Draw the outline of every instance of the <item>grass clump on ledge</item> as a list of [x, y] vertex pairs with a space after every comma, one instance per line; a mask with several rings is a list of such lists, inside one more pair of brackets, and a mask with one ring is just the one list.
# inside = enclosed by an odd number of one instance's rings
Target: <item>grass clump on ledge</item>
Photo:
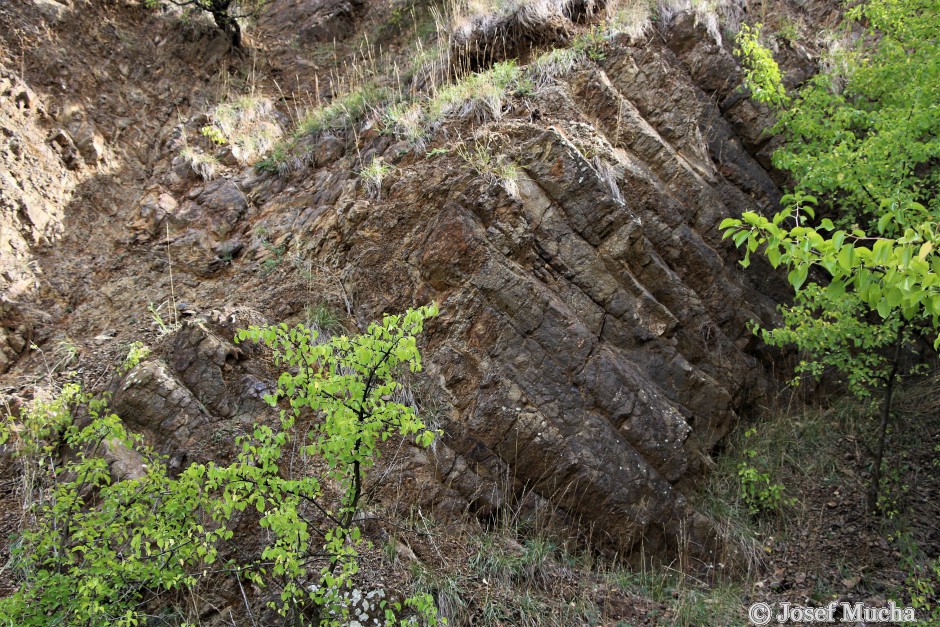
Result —
[[221, 166], [217, 158], [211, 154], [207, 154], [192, 146], [186, 145], [180, 150], [180, 156], [191, 168], [196, 174], [206, 181], [212, 180], [216, 175], [218, 170]]
[[361, 169], [359, 175], [369, 197], [377, 200], [381, 200], [383, 180], [394, 170], [393, 166], [384, 162], [380, 156], [371, 161], [371, 163]]
[[457, 148], [457, 154], [487, 183], [500, 185], [512, 198], [519, 198], [518, 182], [520, 175], [520, 168], [503, 155], [499, 154], [498, 147], [494, 146], [488, 137], [486, 143], [476, 142], [473, 147], [469, 147], [465, 144], [460, 144]]
[[477, 124], [500, 119], [507, 96], [512, 93], [532, 91], [531, 81], [514, 60], [495, 64], [490, 70], [469, 74], [456, 82], [442, 87], [434, 95], [424, 102], [400, 103], [388, 109], [385, 115], [386, 128], [394, 132], [396, 136], [421, 148], [428, 137], [448, 119], [461, 119], [469, 117]]
[[393, 105], [387, 109], [383, 117], [385, 129], [400, 139], [407, 141], [418, 147], [423, 148], [427, 138], [427, 132], [424, 125], [424, 110], [421, 104], [416, 102], [400, 103]]
[[327, 104], [319, 106], [309, 111], [296, 125], [290, 136], [272, 147], [267, 157], [257, 163], [256, 167], [262, 171], [283, 172], [300, 169], [310, 161], [310, 148], [300, 142], [308, 137], [314, 137], [324, 133], [348, 129], [359, 123], [371, 112], [380, 108], [383, 102], [393, 99], [388, 91], [372, 83], [368, 83], [344, 94], [338, 95]]
[[542, 87], [555, 79], [571, 72], [587, 59], [583, 50], [573, 47], [568, 48], [556, 48], [549, 51], [536, 58], [527, 68], [529, 74], [536, 87]]
[[342, 95], [336, 96], [329, 104], [316, 108], [308, 113], [297, 125], [293, 134], [295, 139], [323, 132], [345, 129], [360, 121], [373, 109], [378, 107], [380, 103], [388, 98], [387, 91], [373, 84], [366, 84], [354, 90]]
[[233, 156], [242, 164], [254, 164], [264, 155], [271, 151], [283, 134], [283, 130], [276, 120], [273, 102], [267, 97], [255, 95], [245, 95], [230, 101], [219, 104], [209, 114], [211, 123], [203, 128], [201, 132], [215, 143], [222, 144], [229, 143]]
[[483, 72], [471, 74], [456, 83], [441, 88], [428, 104], [426, 114], [427, 126], [432, 127], [440, 123], [444, 118], [451, 117], [461, 118], [471, 116], [479, 123], [501, 119], [503, 102], [507, 94], [523, 86], [524, 76], [522, 71], [515, 61], [511, 60], [495, 64], [491, 69]]
[[[476, 125], [501, 119], [507, 98], [512, 94], [530, 94], [554, 78], [570, 72], [587, 59], [603, 59], [602, 47], [606, 44], [607, 35], [595, 27], [588, 34], [578, 38], [571, 48], [559, 48], [541, 56], [529, 67], [520, 67], [515, 60], [499, 62], [487, 70], [465, 74], [454, 82], [438, 87], [429, 95], [405, 96], [402, 91], [380, 87], [373, 80], [337, 97], [329, 103], [312, 109], [299, 120], [289, 138], [276, 144], [265, 159], [257, 164], [260, 170], [281, 172], [298, 169], [309, 163], [311, 148], [304, 139], [328, 132], [350, 128], [373, 112], [381, 111], [381, 120], [384, 130], [422, 150], [429, 137], [448, 120], [471, 119]], [[407, 74], [412, 77], [417, 66], [428, 63], [428, 53], [419, 56]], [[432, 56], [437, 59], [440, 50]]]
[[531, 90], [531, 81], [513, 60], [494, 65], [487, 71], [468, 75], [456, 83], [443, 87], [428, 101], [395, 102], [399, 99], [388, 90], [371, 83], [334, 98], [330, 103], [313, 109], [299, 121], [289, 138], [274, 145], [267, 157], [256, 165], [260, 170], [280, 172], [299, 169], [309, 162], [309, 147], [300, 143], [306, 138], [328, 132], [346, 129], [360, 122], [371, 112], [381, 109], [383, 103], [387, 105], [383, 117], [385, 129], [421, 148], [428, 136], [446, 120], [471, 117], [478, 123], [500, 119], [507, 93]]

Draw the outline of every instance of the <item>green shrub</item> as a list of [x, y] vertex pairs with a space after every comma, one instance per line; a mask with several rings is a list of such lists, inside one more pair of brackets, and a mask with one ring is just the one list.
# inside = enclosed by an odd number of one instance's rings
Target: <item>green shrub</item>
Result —
[[759, 102], [780, 106], [786, 105], [789, 100], [782, 82], [781, 72], [770, 51], [760, 44], [760, 39], [762, 24], [756, 24], [752, 29], [746, 24], [742, 24], [736, 39], [737, 47], [734, 52], [744, 61], [745, 80], [744, 84], [750, 91], [753, 98]]
[[225, 145], [228, 141], [223, 132], [217, 127], [211, 125], [207, 125], [200, 128], [200, 133], [207, 138], [214, 144], [219, 145]]
[[120, 368], [121, 373], [126, 373], [135, 367], [150, 354], [150, 348], [140, 341], [135, 341], [129, 345], [127, 354]]
[[[762, 471], [758, 466], [752, 465], [752, 462], [760, 463], [759, 456], [756, 450], [745, 447], [744, 454], [747, 460], [739, 462], [738, 469], [738, 477], [740, 484], [740, 495], [750, 514], [755, 515], [777, 512], [785, 506], [793, 503], [794, 499], [785, 498], [783, 485], [773, 482], [770, 473]], [[756, 434], [756, 429], [748, 429], [745, 433], [745, 438], [750, 438]]]
[[[127, 433], [117, 415], [109, 412], [107, 398], [97, 398], [70, 384], [52, 402], [35, 402], [16, 419], [8, 418], [0, 435], [0, 444], [12, 440], [35, 499], [27, 512], [28, 523], [15, 544], [12, 560], [20, 580], [16, 593], [0, 601], [0, 622], [18, 625], [143, 624], [147, 603], [167, 603], [160, 595], [194, 588], [201, 580], [224, 575], [252, 581], [260, 590], [277, 589], [277, 600], [268, 603], [282, 615], [322, 625], [349, 624], [349, 599], [363, 541], [356, 519], [361, 503], [364, 475], [379, 455], [378, 444], [395, 435], [412, 436], [424, 447], [434, 439], [411, 407], [393, 400], [400, 387], [395, 377], [403, 367], [418, 373], [422, 360], [415, 341], [426, 319], [438, 313], [433, 304], [401, 315], [388, 315], [356, 337], [341, 335], [322, 341], [317, 332], [300, 325], [292, 329], [282, 325], [238, 331], [238, 340], [260, 340], [273, 350], [276, 361], [287, 370], [279, 378], [277, 391], [266, 399], [275, 407], [282, 399], [291, 408], [280, 412], [279, 429], [258, 422], [250, 435], [237, 439], [241, 451], [230, 465], [193, 464], [171, 479], [165, 460], [141, 443], [141, 437]], [[439, 623], [431, 598], [417, 594], [400, 602], [381, 601], [387, 624], [410, 622], [416, 615], [429, 624]], [[252, 559], [226, 546], [248, 507], [256, 510], [263, 545]], [[295, 475], [280, 465], [284, 451], [295, 446], [322, 459], [328, 469], [325, 476]], [[114, 476], [104, 453], [122, 446], [136, 451], [145, 463], [125, 477]], [[338, 506], [324, 495], [324, 485], [331, 480], [338, 488]], [[299, 417], [314, 422], [309, 433], [298, 433], [294, 423]]]
[[[849, 389], [858, 397], [880, 399], [879, 421], [868, 500], [869, 511], [878, 513], [881, 472], [896, 383], [912, 372], [910, 365], [925, 361], [918, 344], [929, 339], [940, 349], [940, 233], [936, 227], [940, 201], [940, 144], [936, 141], [940, 124], [940, 22], [936, 18], [936, 2], [915, 0], [865, 0], [847, 9], [843, 28], [866, 30], [845, 49], [830, 59], [831, 69], [816, 74], [788, 96], [770, 51], [759, 44], [759, 29], [743, 28], [737, 39], [747, 85], [755, 99], [770, 106], [779, 119], [770, 132], [782, 134], [784, 141], [771, 157], [774, 166], [787, 172], [795, 188], [780, 199], [781, 210], [771, 216], [749, 211], [721, 222], [719, 229], [744, 251], [743, 265], [748, 266], [752, 252], [765, 256], [772, 267], [784, 270], [797, 298], [795, 306], [784, 308], [784, 326], [762, 333], [768, 344], [792, 344], [809, 355], [800, 368], [817, 376], [832, 367], [848, 379]], [[828, 217], [815, 218], [817, 207]]]
[[920, 612], [923, 618], [927, 619], [930, 624], [940, 624], [940, 556], [927, 564], [917, 564], [910, 567], [905, 584], [906, 590], [911, 600], [911, 606]]
[[588, 31], [577, 37], [573, 43], [572, 49], [586, 55], [589, 59], [599, 62], [606, 59], [606, 50], [608, 43], [608, 35], [602, 27], [595, 25]]
[[[108, 412], [106, 400], [89, 396], [76, 385], [68, 385], [51, 403], [36, 402], [16, 420], [9, 418], [1, 439], [15, 438], [16, 450], [27, 474], [35, 478], [33, 503], [27, 508], [27, 519], [33, 522], [18, 538], [12, 558], [22, 584], [13, 595], [0, 601], [0, 619], [7, 624], [24, 625], [139, 624], [141, 601], [157, 590], [170, 591], [194, 584], [201, 569], [211, 567], [217, 556], [217, 541], [229, 532], [213, 518], [213, 503], [202, 490], [206, 466], [192, 465], [175, 480], [168, 477], [165, 464], [135, 436], [126, 433], [118, 417]], [[104, 448], [119, 446], [135, 447], [148, 462], [141, 477], [115, 480], [103, 455]], [[69, 461], [60, 462], [58, 451], [62, 444], [74, 453]]]
[[[412, 408], [393, 400], [400, 387], [393, 375], [403, 365], [413, 372], [421, 371], [421, 357], [415, 342], [425, 320], [438, 314], [434, 304], [398, 316], [386, 315], [381, 323], [372, 323], [364, 334], [351, 338], [341, 334], [317, 344], [317, 333], [299, 325], [291, 330], [286, 324], [238, 331], [237, 340], [257, 340], [272, 349], [276, 362], [290, 369], [278, 379], [278, 390], [268, 401], [287, 400], [293, 411], [281, 411], [281, 432], [260, 425], [254, 432], [256, 444], [244, 443], [243, 462], [219, 475], [221, 485], [230, 485], [232, 503], [253, 503], [263, 514], [261, 524], [274, 538], [260, 556], [271, 565], [266, 573], [282, 579], [280, 612], [311, 602], [317, 608], [326, 608], [346, 625], [348, 609], [342, 603], [342, 591], [349, 586], [358, 569], [358, 548], [363, 542], [355, 518], [359, 510], [365, 470], [373, 465], [378, 455], [378, 445], [396, 433], [405, 436], [414, 435], [419, 445], [428, 446], [434, 438]], [[322, 457], [329, 469], [326, 476], [341, 486], [341, 505], [335, 512], [322, 505], [323, 489], [320, 479], [309, 475], [287, 483], [280, 479], [277, 461], [297, 418], [312, 409], [323, 417], [307, 435], [306, 454]], [[310, 525], [300, 511], [307, 502], [317, 503], [319, 511], [326, 511], [329, 524], [323, 533]], [[430, 620], [436, 620], [432, 601], [426, 597], [413, 597], [407, 602]], [[314, 578], [302, 576], [311, 558], [322, 552], [329, 558]], [[264, 571], [250, 571], [248, 577], [260, 586], [265, 582]], [[310, 547], [311, 535], [320, 533], [323, 545]]]

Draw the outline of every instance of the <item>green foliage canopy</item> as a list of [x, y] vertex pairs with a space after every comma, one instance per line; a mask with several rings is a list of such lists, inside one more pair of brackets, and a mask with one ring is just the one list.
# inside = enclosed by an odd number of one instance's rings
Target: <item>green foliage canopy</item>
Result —
[[[768, 71], [767, 51], [757, 44], [753, 31], [745, 31], [740, 48], [747, 66], [746, 83], [756, 98], [776, 107], [780, 118], [774, 130], [787, 140], [772, 158], [775, 165], [792, 173], [796, 188], [782, 199], [783, 210], [769, 218], [752, 211], [723, 221], [719, 228], [745, 251], [744, 265], [749, 265], [751, 252], [761, 251], [773, 266], [787, 268], [789, 282], [798, 293], [806, 285], [813, 267], [824, 271], [825, 285], [802, 297], [802, 305], [821, 310], [847, 296], [860, 305], [858, 318], [864, 319], [865, 311], [876, 311], [883, 320], [895, 317], [937, 325], [940, 314], [940, 258], [937, 253], [940, 212], [940, 167], [940, 4], [937, 0], [868, 0], [848, 11], [849, 22], [864, 25], [866, 31], [855, 44], [829, 59], [833, 69], [816, 75], [792, 99], [780, 97], [779, 73]], [[817, 206], [831, 216], [815, 223]], [[789, 334], [786, 339], [799, 343], [800, 335]]]
[[[140, 602], [151, 589], [169, 591], [196, 584], [197, 571], [209, 567], [217, 558], [217, 542], [231, 533], [213, 519], [214, 501], [204, 493], [204, 465], [191, 465], [177, 479], [169, 479], [165, 465], [152, 450], [141, 445], [141, 438], [127, 433], [116, 415], [107, 411], [107, 403], [70, 384], [51, 402], [37, 402], [15, 422], [10, 418], [3, 431], [4, 442], [15, 432], [26, 477], [36, 477], [36, 498], [26, 513], [34, 523], [25, 529], [15, 544], [12, 561], [23, 580], [14, 595], [0, 600], [0, 620], [9, 625], [77, 625], [113, 622], [118, 625], [138, 625]], [[104, 447], [131, 446], [144, 455], [147, 462], [144, 476], [115, 481], [103, 454]], [[75, 452], [70, 461], [59, 462], [60, 444]], [[79, 407], [87, 412], [87, 425], [74, 419]]]
[[[830, 70], [817, 74], [792, 98], [784, 93], [772, 56], [758, 43], [759, 31], [742, 30], [738, 50], [745, 64], [745, 83], [755, 98], [776, 109], [780, 120], [774, 128], [786, 141], [773, 155], [774, 165], [790, 172], [795, 182], [793, 191], [782, 198], [783, 209], [770, 218], [751, 211], [723, 221], [718, 227], [745, 253], [742, 263], [747, 266], [753, 252], [763, 253], [774, 268], [783, 267], [797, 296], [793, 307], [782, 307], [784, 327], [763, 331], [764, 340], [773, 345], [794, 344], [808, 356], [797, 369], [817, 376], [830, 366], [847, 376], [849, 390], [859, 398], [868, 398], [875, 389], [881, 391], [881, 417], [868, 501], [870, 511], [878, 511], [881, 469], [895, 381], [902, 371], [902, 353], [916, 335], [927, 335], [940, 347], [937, 329], [940, 322], [940, 197], [940, 0], [863, 0], [847, 11], [846, 33], [860, 25], [865, 32], [843, 51], [830, 56]], [[828, 217], [816, 221], [817, 207]], [[885, 350], [893, 343], [893, 357]]]

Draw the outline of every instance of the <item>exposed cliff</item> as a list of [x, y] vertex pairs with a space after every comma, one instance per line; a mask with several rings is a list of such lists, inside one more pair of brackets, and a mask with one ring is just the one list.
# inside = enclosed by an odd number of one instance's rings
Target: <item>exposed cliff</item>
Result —
[[[431, 452], [411, 451], [394, 461], [409, 489], [394, 496], [432, 508], [440, 517], [490, 517], [506, 506], [553, 513], [590, 533], [596, 543], [622, 551], [669, 552], [682, 534], [696, 556], [707, 561], [715, 543], [711, 523], [688, 505], [684, 493], [702, 476], [740, 409], [758, 401], [770, 382], [745, 323], [772, 318], [775, 288], [761, 272], [744, 274], [715, 228], [723, 218], [774, 205], [779, 190], [764, 168], [763, 116], [738, 94], [739, 68], [722, 37], [720, 19], [670, 4], [657, 27], [621, 34], [561, 69], [529, 71], [527, 87], [507, 90], [486, 105], [451, 109], [420, 141], [392, 132], [375, 110], [301, 136], [289, 167], [260, 170], [232, 146], [217, 150], [201, 133], [218, 101], [265, 93], [277, 106], [258, 109], [273, 138], [288, 132], [305, 90], [310, 105], [339, 95], [338, 62], [323, 53], [324, 32], [347, 38], [337, 50], [354, 51], [354, 37], [373, 28], [400, 59], [410, 53], [403, 42], [413, 31], [379, 24], [390, 9], [368, 18], [358, 3], [275, 2], [259, 22], [251, 54], [238, 56], [208, 30], [134, 6], [97, 2], [56, 3], [45, 13], [22, 5], [2, 8], [7, 68], [21, 60], [21, 73], [2, 73], [4, 298], [22, 313], [4, 318], [3, 361], [7, 392], [24, 397], [48, 367], [36, 351], [16, 360], [31, 337], [49, 355], [65, 338], [76, 350], [57, 369], [75, 368], [89, 384], [99, 383], [132, 340], [146, 339], [159, 350], [114, 387], [116, 409], [128, 424], [142, 429], [178, 463], [225, 453], [219, 442], [247, 428], [262, 409], [260, 398], [273, 376], [260, 352], [241, 353], [230, 342], [234, 329], [250, 320], [297, 321], [322, 305], [349, 317], [350, 328], [388, 312], [435, 300], [444, 312], [427, 333], [428, 380], [418, 389], [418, 402], [445, 435]], [[592, 15], [569, 8], [544, 28], [522, 32], [516, 13], [492, 24], [477, 21], [455, 40], [455, 58], [479, 71], [513, 53], [533, 62], [539, 46], [563, 44], [591, 27]], [[445, 55], [404, 80], [394, 71], [373, 77], [381, 86], [400, 79], [417, 102], [449, 73]], [[178, 316], [202, 319], [157, 343], [150, 304], [166, 326]], [[522, 37], [520, 49], [485, 42], [491, 32]], [[389, 167], [372, 179], [359, 173], [377, 157]], [[285, 23], [301, 25], [286, 45]], [[95, 62], [76, 60], [79, 49]]]

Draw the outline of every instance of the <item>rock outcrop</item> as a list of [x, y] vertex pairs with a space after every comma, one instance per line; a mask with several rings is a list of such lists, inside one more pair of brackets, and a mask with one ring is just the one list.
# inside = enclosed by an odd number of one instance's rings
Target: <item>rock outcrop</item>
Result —
[[[205, 311], [251, 306], [253, 321], [297, 321], [321, 301], [337, 305], [360, 327], [381, 314], [436, 300], [443, 313], [427, 327], [425, 400], [444, 435], [431, 450], [413, 449], [394, 459], [408, 494], [440, 515], [496, 516], [503, 508], [543, 508], [591, 530], [591, 539], [625, 553], [672, 551], [683, 536], [693, 554], [707, 561], [714, 540], [710, 524], [685, 498], [741, 409], [760, 399], [770, 379], [756, 358], [746, 322], [772, 319], [774, 286], [767, 272], [740, 272], [735, 251], [722, 241], [716, 227], [723, 218], [773, 205], [779, 192], [767, 172], [763, 114], [736, 94], [740, 71], [726, 46], [691, 14], [678, 14], [670, 27], [641, 45], [616, 40], [584, 68], [540, 83], [524, 97], [507, 98], [495, 121], [449, 119], [420, 150], [367, 123], [354, 132], [334, 129], [299, 141], [311, 153], [294, 173], [263, 173], [231, 163], [225, 174], [207, 182], [192, 176], [178, 154], [206, 120], [184, 80], [196, 62], [168, 54], [180, 35], [166, 25], [138, 44], [162, 64], [135, 63], [114, 52], [99, 84], [122, 79], [131, 83], [81, 115], [62, 115], [35, 139], [17, 145], [13, 134], [0, 139], [0, 177], [16, 170], [6, 164], [29, 158], [45, 163], [35, 174], [0, 188], [4, 254], [0, 286], [8, 288], [35, 275], [18, 271], [32, 242], [57, 237], [67, 186], [51, 186], [106, 163], [120, 163], [112, 178], [87, 181], [73, 220], [85, 230], [66, 239], [63, 251], [47, 254], [44, 266], [61, 277], [43, 305], [74, 334], [132, 339], [154, 331], [145, 310], [184, 302], [189, 321], [114, 387], [114, 409], [178, 465], [227, 453], [224, 447], [268, 410], [261, 399], [274, 379], [259, 360], [230, 342], [242, 320]], [[308, 44], [352, 30], [364, 5], [356, 2], [276, 0], [258, 29], [276, 31], [286, 22]], [[2, 73], [0, 128], [35, 128], [23, 116], [39, 116], [36, 96]], [[30, 341], [22, 314], [3, 302], [0, 370]], [[519, 171], [502, 180], [459, 155], [461, 148], [497, 153]], [[382, 194], [368, 194], [357, 172], [376, 155], [393, 167], [378, 184]], [[87, 69], [75, 66], [64, 74], [73, 88], [97, 84]], [[116, 450], [112, 456], [123, 474], [133, 477], [135, 460]], [[97, 45], [113, 36], [101, 29], [93, 33]], [[158, 19], [141, 11], [139, 24]]]
[[[716, 42], [708, 56], [682, 42], [710, 35], [691, 20], [684, 27], [699, 31], [643, 47], [615, 46], [600, 66], [547, 87], [535, 98], [539, 121], [520, 107], [482, 129], [458, 121], [447, 133], [487, 137], [487, 149], [505, 155], [522, 169], [518, 179], [501, 186], [473, 171], [457, 154], [428, 160], [376, 133], [362, 138], [368, 150], [398, 166], [379, 201], [369, 201], [353, 179], [341, 176], [351, 157], [313, 167], [290, 181], [252, 176], [239, 181], [256, 212], [247, 214], [291, 247], [293, 258], [333, 268], [357, 303], [360, 321], [431, 299], [440, 302], [444, 314], [431, 327], [427, 352], [431, 373], [440, 383], [447, 408], [440, 420], [445, 436], [417, 480], [427, 501], [490, 516], [526, 493], [593, 529], [594, 538], [628, 552], [643, 545], [648, 553], [673, 547], [683, 525], [698, 557], [708, 558], [710, 526], [689, 507], [682, 492], [704, 472], [709, 455], [734, 422], [736, 409], [755, 401], [766, 388], [767, 376], [748, 350], [753, 341], [744, 324], [749, 320], [770, 320], [774, 304], [737, 270], [735, 254], [722, 245], [716, 225], [725, 217], [774, 203], [778, 189], [737, 136], [745, 121], [723, 118], [720, 102], [735, 88], [733, 59]], [[690, 68], [684, 60], [713, 64]], [[283, 314], [298, 311], [282, 301]]]
[[63, 233], [64, 208], [69, 200], [75, 180], [69, 171], [72, 158], [80, 158], [76, 151], [73, 157], [66, 155], [55, 141], [57, 134], [48, 130], [50, 126], [45, 107], [35, 92], [14, 72], [0, 65], [0, 296], [0, 373], [5, 372], [26, 346], [31, 316], [21, 311], [20, 301], [38, 285], [39, 274], [33, 248], [56, 241]]
[[277, 31], [296, 33], [297, 40], [305, 45], [328, 44], [338, 39], [343, 39], [351, 35], [356, 20], [367, 8], [364, 0], [275, 0], [269, 14], [272, 16], [267, 26]]
[[152, 443], [160, 452], [171, 455], [171, 466], [177, 468], [186, 462], [223, 458], [232, 454], [235, 437], [250, 432], [253, 424], [270, 416], [271, 409], [262, 397], [273, 389], [269, 377], [247, 370], [240, 364], [246, 357], [230, 340], [235, 330], [231, 319], [218, 313], [213, 321], [186, 322], [165, 342], [157, 355], [140, 363], [112, 385], [114, 411], [135, 430], [149, 434]]

